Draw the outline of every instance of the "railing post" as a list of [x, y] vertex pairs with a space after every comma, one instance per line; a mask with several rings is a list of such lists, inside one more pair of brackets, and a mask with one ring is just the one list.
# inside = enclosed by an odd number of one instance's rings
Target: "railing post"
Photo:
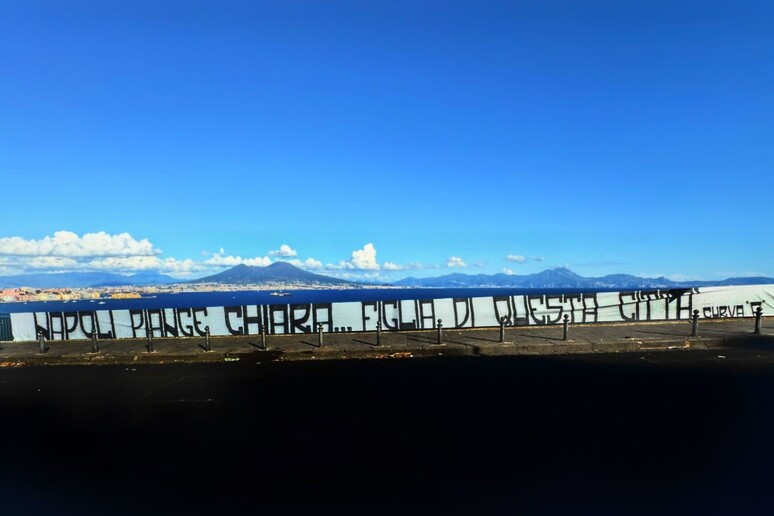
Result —
[[507, 319], [507, 317], [506, 316], [502, 316], [500, 320], [500, 325], [499, 342], [502, 343], [505, 341], [505, 327]]
[[46, 352], [45, 339], [42, 331], [39, 331], [38, 333], [39, 353], [41, 354], [45, 354]]
[[692, 325], [691, 336], [694, 337], [698, 336], [698, 328], [699, 310], [694, 310], [691, 318], [692, 320]]
[[147, 343], [148, 352], [154, 352], [153, 339], [152, 330], [149, 324], [146, 328], [147, 340], [148, 345]]
[[91, 333], [92, 354], [93, 353], [98, 353], [99, 351], [97, 336], [97, 332], [94, 328]]
[[261, 329], [261, 347], [262, 351], [267, 349], [266, 338], [266, 327], [264, 324]]
[[568, 314], [565, 314], [563, 318], [563, 340], [566, 341], [568, 340], [569, 328], [569, 320], [570, 318]]
[[437, 344], [443, 344], [443, 336], [442, 327], [443, 329], [442, 319], [438, 319], [437, 322]]
[[755, 312], [755, 323], [754, 334], [758, 335], [761, 334], [761, 326], [762, 316], [763, 312], [762, 307], [758, 306]]
[[381, 345], [381, 320], [378, 320], [376, 324], [376, 345], [379, 346]]
[[323, 323], [318, 323], [318, 347], [323, 347]]
[[210, 332], [210, 328], [209, 326], [205, 326], [205, 351], [209, 352], [211, 351]]

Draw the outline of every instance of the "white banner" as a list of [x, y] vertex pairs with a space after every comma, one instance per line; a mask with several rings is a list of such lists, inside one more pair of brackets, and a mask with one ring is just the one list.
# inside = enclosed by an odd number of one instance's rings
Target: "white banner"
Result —
[[149, 331], [155, 337], [203, 337], [208, 326], [212, 336], [257, 335], [265, 327], [268, 334], [290, 334], [313, 333], [321, 322], [325, 332], [352, 332], [375, 331], [379, 320], [384, 331], [436, 328], [440, 319], [444, 328], [478, 328], [498, 326], [501, 318], [505, 317], [509, 326], [562, 324], [564, 315], [568, 315], [570, 323], [622, 322], [688, 320], [695, 309], [701, 318], [752, 317], [758, 306], [770, 315], [774, 307], [774, 285], [564, 294], [552, 294], [390, 301], [257, 305], [152, 309], [20, 313], [10, 314], [14, 341], [33, 341], [41, 331], [47, 340], [73, 340], [90, 338], [92, 331], [96, 331], [99, 339], [130, 338], [145, 338]]

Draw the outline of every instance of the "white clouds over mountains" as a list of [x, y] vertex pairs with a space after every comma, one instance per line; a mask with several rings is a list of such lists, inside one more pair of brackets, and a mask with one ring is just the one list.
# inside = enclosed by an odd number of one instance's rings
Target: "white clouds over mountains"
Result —
[[40, 239], [26, 239], [19, 237], [8, 237], [0, 238], [0, 255], [3, 259], [4, 271], [8, 273], [39, 271], [68, 271], [107, 270], [119, 272], [154, 270], [171, 274], [186, 275], [206, 269], [190, 259], [180, 260], [172, 258], [160, 259], [161, 250], [157, 249], [147, 239], [137, 240], [128, 233], [112, 235], [105, 232], [89, 233], [81, 235], [67, 231], [59, 231]]
[[85, 234], [81, 237], [74, 233], [66, 231], [59, 231], [54, 233], [53, 237], [47, 236], [39, 240], [29, 240], [18, 237], [12, 237], [0, 238], [0, 255], [23, 256], [93, 257], [98, 256], [153, 256], [161, 253], [147, 239], [137, 240], [127, 233], [112, 235], [102, 232]]
[[[324, 266], [320, 260], [310, 257], [298, 260], [298, 252], [288, 244], [281, 244], [278, 249], [270, 251], [265, 256], [245, 257], [229, 254], [222, 247], [215, 253], [205, 253], [206, 259], [198, 261], [169, 257], [163, 258], [160, 251], [147, 239], [137, 240], [128, 233], [112, 235], [105, 232], [88, 233], [81, 235], [67, 231], [58, 231], [52, 236], [46, 236], [40, 239], [27, 239], [20, 237], [0, 237], [0, 273], [15, 274], [26, 272], [47, 272], [105, 270], [121, 273], [153, 270], [179, 277], [189, 277], [198, 273], [205, 275], [220, 269], [242, 264], [250, 266], [266, 266], [276, 261], [285, 260], [298, 267], [309, 270], [332, 269], [344, 269], [354, 271], [378, 271], [382, 269], [376, 259], [376, 250], [372, 242], [352, 252], [350, 260], [343, 260], [337, 265]], [[407, 267], [387, 262], [385, 271], [403, 270]]]
[[295, 257], [299, 253], [286, 244], [282, 244], [278, 250], [270, 251], [269, 255], [273, 256], [286, 257]]
[[325, 267], [333, 270], [338, 269], [363, 270], [378, 270], [381, 268], [376, 259], [376, 249], [372, 243], [368, 243], [362, 249], [353, 251], [350, 260], [341, 260], [338, 265], [329, 264]]
[[271, 264], [272, 262], [271, 258], [266, 257], [243, 258], [240, 256], [225, 255], [225, 251], [222, 247], [218, 252], [214, 254], [208, 259], [204, 261], [204, 264], [214, 266], [219, 266], [232, 267], [237, 265], [260, 266], [266, 266]]
[[452, 256], [446, 261], [446, 266], [450, 268], [466, 268], [467, 266], [466, 262], [461, 258], [456, 256]]
[[250, 266], [264, 266], [283, 260], [305, 270], [329, 270], [333, 275], [376, 279], [382, 273], [388, 274], [400, 271], [440, 268], [440, 266], [464, 268], [469, 266], [461, 257], [451, 256], [443, 265], [414, 263], [404, 264], [387, 261], [381, 265], [377, 259], [377, 250], [373, 243], [367, 243], [362, 248], [352, 251], [349, 259], [324, 265], [322, 261], [312, 257], [298, 258], [298, 251], [286, 243], [262, 256], [245, 257], [235, 254], [228, 254], [223, 247], [214, 253], [204, 252], [205, 258], [194, 260], [187, 258], [162, 257], [162, 251], [154, 246], [147, 238], [137, 239], [128, 233], [112, 234], [104, 232], [85, 233], [81, 235], [68, 231], [57, 231], [53, 235], [37, 239], [27, 239], [17, 236], [0, 238], [0, 274], [14, 274], [34, 272], [55, 272], [101, 270], [122, 273], [153, 270], [181, 278], [204, 276], [225, 268], [243, 264]]

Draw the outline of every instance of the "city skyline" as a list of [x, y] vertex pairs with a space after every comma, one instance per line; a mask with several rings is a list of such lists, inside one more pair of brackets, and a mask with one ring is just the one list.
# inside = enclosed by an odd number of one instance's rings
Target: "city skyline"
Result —
[[393, 280], [458, 272], [527, 274], [564, 266], [587, 277], [618, 273], [678, 280], [708, 280], [744, 276], [773, 276], [774, 233], [764, 217], [772, 185], [774, 118], [774, 57], [769, 36], [774, 7], [764, 2], [739, 6], [731, 2], [389, 2], [226, 2], [222, 3], [76, 2], [78, 8], [43, 1], [0, 4], [0, 58], [6, 72], [0, 83], [0, 166], [3, 176], [0, 216], [0, 275], [73, 270], [101, 270], [124, 273], [154, 270], [183, 279], [205, 276], [237, 264], [263, 265], [280, 260], [340, 278]]

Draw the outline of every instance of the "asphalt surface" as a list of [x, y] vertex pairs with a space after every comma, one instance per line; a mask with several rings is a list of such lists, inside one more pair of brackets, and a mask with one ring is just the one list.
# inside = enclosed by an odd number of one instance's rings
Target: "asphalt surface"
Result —
[[680, 350], [560, 356], [463, 357], [439, 359], [272, 362], [84, 367], [76, 366], [7, 368], [0, 370], [0, 409], [3, 415], [0, 490], [5, 514], [335, 513], [400, 514], [457, 513], [480, 514], [769, 514], [772, 508], [771, 489], [774, 473], [774, 347], [761, 339], [716, 350]]

